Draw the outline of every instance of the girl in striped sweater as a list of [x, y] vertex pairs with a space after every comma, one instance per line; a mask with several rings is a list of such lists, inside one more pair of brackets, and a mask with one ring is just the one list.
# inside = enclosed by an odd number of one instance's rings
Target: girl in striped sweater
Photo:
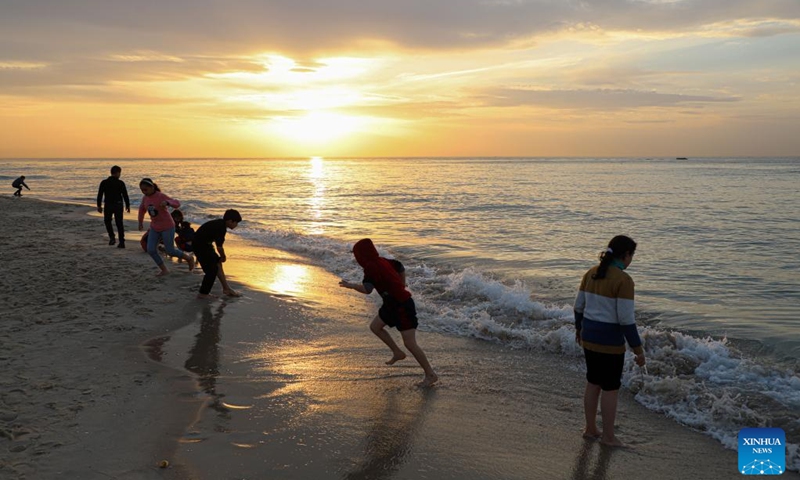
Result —
[[[636, 248], [636, 243], [628, 236], [616, 236], [609, 243], [605, 252], [601, 253], [599, 265], [593, 267], [583, 276], [574, 306], [576, 335], [576, 341], [583, 346], [587, 370], [584, 403], [586, 425], [583, 435], [588, 438], [601, 438], [601, 442], [610, 446], [620, 447], [625, 446], [614, 436], [614, 426], [626, 347], [626, 342], [635, 354], [635, 362], [640, 366], [645, 365], [645, 356], [635, 322], [634, 311], [634, 282], [624, 270], [630, 265]], [[596, 424], [598, 401], [601, 407], [603, 430], [599, 431]]]

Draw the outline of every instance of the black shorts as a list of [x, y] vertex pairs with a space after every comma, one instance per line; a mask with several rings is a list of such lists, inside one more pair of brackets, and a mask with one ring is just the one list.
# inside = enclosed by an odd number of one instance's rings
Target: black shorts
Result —
[[410, 298], [405, 301], [398, 304], [396, 303], [387, 305], [385, 302], [378, 312], [381, 320], [387, 325], [401, 331], [418, 328], [418, 323], [415, 305], [413, 298]]
[[584, 348], [585, 359], [587, 370], [586, 379], [589, 383], [600, 386], [602, 390], [607, 391], [619, 390], [621, 384], [621, 380], [624, 363], [624, 353], [620, 354], [614, 354], [595, 352]]

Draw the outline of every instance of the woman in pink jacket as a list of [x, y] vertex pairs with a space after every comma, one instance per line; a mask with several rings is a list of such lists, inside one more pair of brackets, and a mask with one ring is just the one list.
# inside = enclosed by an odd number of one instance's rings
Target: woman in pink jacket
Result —
[[156, 276], [162, 276], [170, 273], [159, 254], [157, 248], [160, 238], [168, 255], [186, 260], [190, 271], [194, 269], [194, 257], [176, 248], [174, 244], [175, 230], [175, 223], [167, 208], [169, 206], [176, 208], [180, 207], [180, 202], [164, 194], [150, 178], [143, 178], [139, 185], [142, 192], [144, 194], [138, 211], [139, 230], [142, 231], [145, 212], [150, 215], [150, 227], [147, 239], [147, 251], [161, 271]]

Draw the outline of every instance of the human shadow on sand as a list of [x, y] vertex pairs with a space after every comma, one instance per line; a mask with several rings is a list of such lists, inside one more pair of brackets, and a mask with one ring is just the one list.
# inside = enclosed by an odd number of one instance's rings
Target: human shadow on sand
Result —
[[[601, 444], [598, 440], [584, 439], [575, 461], [571, 478], [573, 480], [605, 480], [610, 477], [607, 476], [608, 468], [611, 458], [615, 449]], [[591, 454], [594, 449], [600, 450], [598, 451], [594, 465], [591, 465]]]
[[226, 395], [217, 393], [216, 388], [217, 378], [219, 374], [220, 349], [219, 344], [221, 339], [220, 330], [220, 325], [226, 303], [222, 301], [214, 312], [209, 304], [204, 306], [201, 313], [201, 324], [199, 332], [195, 335], [195, 343], [189, 351], [189, 356], [184, 365], [186, 369], [197, 375], [200, 388], [208, 395], [210, 400], [208, 406], [216, 411], [222, 416], [227, 416], [230, 410], [223, 405], [222, 398]]
[[421, 389], [410, 392], [406, 389], [398, 389], [387, 392], [382, 412], [375, 417], [365, 441], [365, 458], [350, 471], [340, 477], [346, 480], [375, 480], [391, 478], [400, 469], [414, 449], [415, 442], [420, 426], [424, 424], [424, 419], [434, 402], [436, 395], [436, 389]]

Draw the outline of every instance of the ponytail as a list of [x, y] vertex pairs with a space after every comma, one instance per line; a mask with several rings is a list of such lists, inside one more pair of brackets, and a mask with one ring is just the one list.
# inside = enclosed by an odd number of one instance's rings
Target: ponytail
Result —
[[154, 182], [149, 178], [144, 178], [139, 182], [140, 189], [142, 185], [146, 185], [151, 186], [154, 188], [154, 192], [159, 192], [161, 191], [157, 184]]
[[636, 242], [629, 237], [622, 235], [614, 237], [609, 243], [607, 249], [599, 255], [600, 262], [596, 271], [592, 278], [595, 279], [604, 279], [608, 269], [614, 259], [622, 259], [628, 254], [633, 254], [636, 249]]

